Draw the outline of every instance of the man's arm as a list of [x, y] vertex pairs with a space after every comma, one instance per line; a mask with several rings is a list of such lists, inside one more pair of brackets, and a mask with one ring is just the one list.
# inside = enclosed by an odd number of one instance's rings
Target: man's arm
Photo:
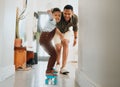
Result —
[[78, 32], [78, 19], [76, 15], [74, 15], [74, 20], [73, 21], [74, 27], [73, 25], [74, 37], [74, 41], [73, 46], [75, 46], [77, 42]]
[[77, 42], [77, 40], [78, 32], [76, 31], [74, 31], [74, 41], [73, 46], [75, 46]]
[[78, 33], [76, 30], [74, 33], [74, 39], [77, 39]]
[[65, 39], [64, 38], [63, 34], [60, 32], [58, 28], [56, 28], [56, 32], [60, 37], [61, 40]]

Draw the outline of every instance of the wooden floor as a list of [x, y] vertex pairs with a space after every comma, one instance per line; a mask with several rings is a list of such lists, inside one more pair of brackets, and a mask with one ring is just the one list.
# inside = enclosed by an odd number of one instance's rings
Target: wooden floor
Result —
[[21, 71], [23, 70], [16, 71], [15, 75], [14, 75], [7, 79], [2, 82], [0, 82], [0, 87], [78, 87], [76, 83], [75, 82], [75, 71], [77, 67], [77, 63], [69, 62], [67, 66], [67, 68], [70, 72], [70, 74], [68, 75], [63, 75], [58, 73], [58, 84], [56, 85], [46, 85], [45, 82], [45, 72], [47, 63], [46, 61], [42, 61], [40, 62], [36, 65], [33, 66], [31, 70], [25, 71]]

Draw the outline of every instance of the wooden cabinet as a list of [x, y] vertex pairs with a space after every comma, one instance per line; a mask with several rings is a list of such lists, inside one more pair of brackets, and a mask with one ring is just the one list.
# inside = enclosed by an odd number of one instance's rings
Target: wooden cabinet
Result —
[[26, 69], [26, 61], [27, 57], [26, 59], [27, 54], [26, 47], [15, 47], [14, 50], [14, 59], [15, 69], [22, 68], [22, 69]]
[[27, 51], [27, 62], [32, 59], [34, 59], [34, 52], [32, 51]]

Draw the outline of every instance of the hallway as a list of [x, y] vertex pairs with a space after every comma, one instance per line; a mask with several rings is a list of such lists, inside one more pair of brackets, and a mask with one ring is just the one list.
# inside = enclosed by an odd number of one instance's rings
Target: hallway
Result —
[[45, 73], [44, 73], [46, 68], [47, 62], [45, 61], [40, 61], [38, 64], [34, 65], [33, 66], [31, 70], [25, 71], [21, 71], [23, 70], [16, 71], [15, 75], [12, 76], [2, 82], [0, 82], [0, 87], [78, 87], [75, 83], [75, 71], [77, 67], [77, 63], [74, 63], [68, 62], [68, 66], [67, 68], [69, 69], [70, 73], [71, 74], [67, 75], [58, 74], [58, 84], [56, 85], [45, 85]]
[[[0, 0], [0, 31], [1, 29], [0, 36], [0, 87], [77, 87], [75, 83], [75, 80], [79, 87], [120, 87], [120, 4], [119, 6], [120, 0], [75, 0], [77, 1], [71, 0], [17, 0]], [[21, 17], [19, 17], [25, 19], [20, 21], [20, 32], [23, 32], [20, 38], [23, 38], [23, 42], [27, 42], [26, 48], [27, 47], [32, 47], [32, 42], [34, 38], [34, 34], [37, 30], [37, 21], [33, 14], [36, 12], [41, 11], [45, 11], [50, 8], [56, 7], [60, 7], [61, 11], [62, 10], [64, 5], [69, 4], [71, 4], [76, 7], [74, 7], [76, 11], [74, 13], [78, 14], [78, 24], [79, 28], [78, 37], [78, 64], [73, 65], [75, 64], [69, 62], [69, 66], [70, 74], [68, 77], [64, 77], [63, 75], [59, 74], [58, 77], [58, 85], [54, 86], [48, 85], [48, 86], [44, 84], [45, 78], [44, 71], [45, 73], [46, 62], [41, 62], [40, 61], [38, 65], [33, 66], [33, 69], [32, 69], [28, 71], [16, 71], [15, 73], [14, 56], [14, 46], [16, 26], [16, 20], [17, 8], [20, 7], [19, 12], [19, 14], [23, 12], [26, 6], [26, 2], [24, 1], [28, 1], [27, 8], [25, 14]], [[75, 58], [75, 56], [71, 54], [70, 53], [70, 57]], [[70, 51], [73, 53], [73, 50]], [[35, 53], [37, 52], [35, 49]]]

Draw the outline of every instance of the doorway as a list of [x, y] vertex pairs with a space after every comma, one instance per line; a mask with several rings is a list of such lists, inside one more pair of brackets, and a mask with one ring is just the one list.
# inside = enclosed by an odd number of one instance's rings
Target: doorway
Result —
[[[43, 13], [41, 12], [40, 15], [39, 19], [39, 23], [40, 23], [39, 26], [40, 28], [45, 25], [43, 22], [41, 22], [40, 21], [43, 21], [45, 18], [48, 18], [42, 15], [41, 14], [42, 14], [46, 13], [44, 12], [47, 11], [47, 10], [55, 7], [59, 7], [62, 11], [63, 9], [63, 7], [67, 4], [68, 4], [72, 5], [74, 9], [73, 9], [75, 14], [78, 15], [78, 0], [76, 0], [76, 2], [72, 0], [65, 0], [67, 1], [61, 0], [55, 0], [54, 2], [50, 0], [48, 1], [49, 0], [45, 1], [47, 0], [43, 1], [46, 2], [44, 4], [38, 3], [37, 4], [38, 9], [39, 7], [39, 11], [41, 11], [43, 11]], [[70, 41], [69, 46], [69, 50], [75, 50], [73, 51], [69, 51], [68, 60], [68, 61], [73, 62], [77, 62], [78, 60], [78, 42], [74, 48], [73, 45], [73, 37], [74, 39], [73, 35], [74, 36], [72, 31], [72, 27], [69, 29], [71, 30]], [[41, 46], [37, 47], [40, 48], [38, 50], [38, 54], [39, 58], [49, 57], [49, 55], [43, 50]], [[42, 1], [40, 0], [37, 2]]]

